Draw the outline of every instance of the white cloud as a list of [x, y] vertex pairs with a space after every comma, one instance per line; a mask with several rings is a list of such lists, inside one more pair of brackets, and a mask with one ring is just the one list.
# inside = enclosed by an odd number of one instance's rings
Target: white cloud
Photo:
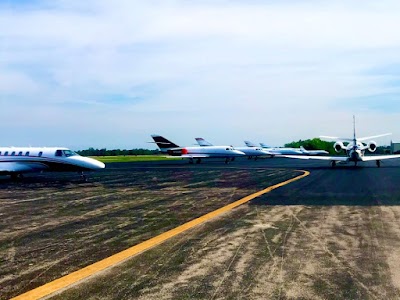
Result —
[[[44, 142], [48, 136], [74, 136], [77, 140], [68, 145], [120, 147], [148, 147], [143, 137], [155, 132], [180, 136], [182, 141], [191, 143], [193, 137], [202, 133], [215, 143], [242, 143], [242, 139], [249, 138], [279, 144], [295, 139], [312, 137], [324, 133], [351, 130], [351, 117], [353, 113], [368, 115], [368, 120], [375, 119], [373, 131], [395, 127], [395, 117], [389, 117], [388, 113], [399, 115], [400, 108], [390, 111], [376, 111], [361, 99], [387, 93], [398, 94], [396, 74], [385, 74], [385, 68], [400, 63], [399, 4], [394, 1], [296, 1], [265, 2], [261, 1], [84, 1], [50, 1], [34, 6], [13, 5], [0, 10], [0, 99], [2, 120], [10, 120], [13, 115], [23, 117], [25, 123], [34, 125], [22, 127], [20, 132], [32, 130], [32, 136]], [[62, 123], [59, 130], [42, 134], [43, 130], [35, 130], [35, 124], [42, 129], [55, 122]], [[20, 140], [17, 134], [2, 140], [8, 145]], [[22, 107], [14, 103], [25, 103]], [[400, 140], [400, 132], [395, 132]]]

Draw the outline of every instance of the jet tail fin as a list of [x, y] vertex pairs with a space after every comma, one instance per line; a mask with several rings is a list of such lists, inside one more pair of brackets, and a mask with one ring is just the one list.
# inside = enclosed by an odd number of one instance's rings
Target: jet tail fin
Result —
[[178, 148], [180, 147], [176, 144], [163, 137], [159, 135], [151, 135], [154, 141], [160, 149], [162, 152], [163, 150], [165, 151], [172, 148]]
[[244, 143], [245, 143], [247, 147], [258, 147], [256, 144], [250, 141], [244, 141]]
[[213, 144], [211, 144], [211, 143], [207, 141], [202, 138], [195, 138], [195, 139], [200, 146], [213, 146]]

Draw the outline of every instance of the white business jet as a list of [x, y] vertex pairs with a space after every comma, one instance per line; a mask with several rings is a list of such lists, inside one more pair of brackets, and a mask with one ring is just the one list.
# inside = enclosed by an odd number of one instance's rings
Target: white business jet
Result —
[[226, 164], [238, 157], [246, 155], [242, 152], [237, 150], [230, 146], [217, 146], [203, 147], [199, 146], [185, 147], [181, 147], [174, 143], [159, 135], [151, 135], [154, 141], [160, 149], [161, 153], [166, 153], [171, 156], [189, 159], [189, 163], [193, 163], [194, 159], [196, 159], [196, 163], [201, 163], [201, 158], [225, 158], [225, 162]]
[[[367, 150], [370, 152], [375, 152], [377, 148], [377, 143], [371, 139], [390, 135], [392, 133], [389, 133], [378, 135], [360, 138], [356, 137], [355, 121], [355, 117], [353, 115], [353, 138], [344, 138], [328, 136], [320, 136], [320, 138], [331, 140], [336, 140], [334, 147], [335, 151], [339, 153], [343, 150], [346, 152], [347, 156], [313, 156], [287, 155], [283, 156], [289, 158], [301, 159], [305, 159], [322, 160], [331, 161], [331, 166], [335, 167], [338, 162], [346, 163], [353, 162], [356, 167], [358, 162], [372, 161], [376, 162], [377, 167], [380, 167], [381, 161], [383, 160], [400, 158], [400, 155], [375, 155], [365, 156], [365, 151]], [[349, 142], [345, 146], [343, 142]], [[366, 144], [365, 141], [369, 141]]]
[[72, 151], [66, 148], [56, 147], [43, 148], [33, 147], [0, 147], [0, 174], [10, 175], [12, 179], [22, 178], [22, 173], [49, 171], [73, 171], [80, 172], [82, 178], [86, 179], [85, 175], [83, 175], [83, 171], [92, 170], [96, 170], [105, 168], [105, 164], [92, 158], [83, 157]]
[[[265, 150], [269, 152], [273, 155], [319, 155], [328, 154], [328, 152], [324, 150], [307, 150], [302, 146], [299, 147], [301, 148], [278, 147], [270, 147], [263, 143], [260, 143], [261, 147]], [[245, 141], [246, 145], [251, 145], [256, 146], [253, 142]]]
[[[258, 157], [265, 156], [269, 156], [272, 154], [271, 153], [265, 150], [260, 147], [252, 147], [248, 146], [244, 147], [236, 147], [235, 145], [234, 149], [242, 152], [250, 159], [254, 158], [257, 161]], [[195, 139], [199, 145], [203, 147], [205, 146], [207, 147], [212, 146], [214, 145], [207, 141], [202, 138], [195, 138]]]

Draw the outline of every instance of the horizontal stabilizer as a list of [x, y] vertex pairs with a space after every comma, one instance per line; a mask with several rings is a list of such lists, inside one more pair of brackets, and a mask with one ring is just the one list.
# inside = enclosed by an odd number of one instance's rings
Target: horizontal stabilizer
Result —
[[386, 133], [384, 134], [372, 136], [367, 137], [357, 138], [358, 141], [362, 141], [369, 140], [380, 137], [391, 135], [393, 133]]
[[320, 138], [325, 139], [339, 141], [341, 141], [351, 142], [355, 139], [351, 138], [344, 138], [340, 137], [326, 136], [319, 136]]
[[361, 159], [364, 161], [372, 161], [383, 160], [392, 159], [396, 159], [400, 158], [400, 155], [368, 155], [370, 156], [365, 156]]

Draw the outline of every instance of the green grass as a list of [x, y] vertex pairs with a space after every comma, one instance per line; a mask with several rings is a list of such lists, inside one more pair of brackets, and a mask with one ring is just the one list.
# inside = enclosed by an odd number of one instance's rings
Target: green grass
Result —
[[[170, 160], [172, 159], [164, 156], [156, 155], [141, 155], [133, 156], [135, 155], [131, 156], [95, 156], [91, 157], [93, 158], [100, 161], [104, 163], [123, 162], [138, 162], [155, 161]], [[177, 158], [172, 158], [175, 159]]]

